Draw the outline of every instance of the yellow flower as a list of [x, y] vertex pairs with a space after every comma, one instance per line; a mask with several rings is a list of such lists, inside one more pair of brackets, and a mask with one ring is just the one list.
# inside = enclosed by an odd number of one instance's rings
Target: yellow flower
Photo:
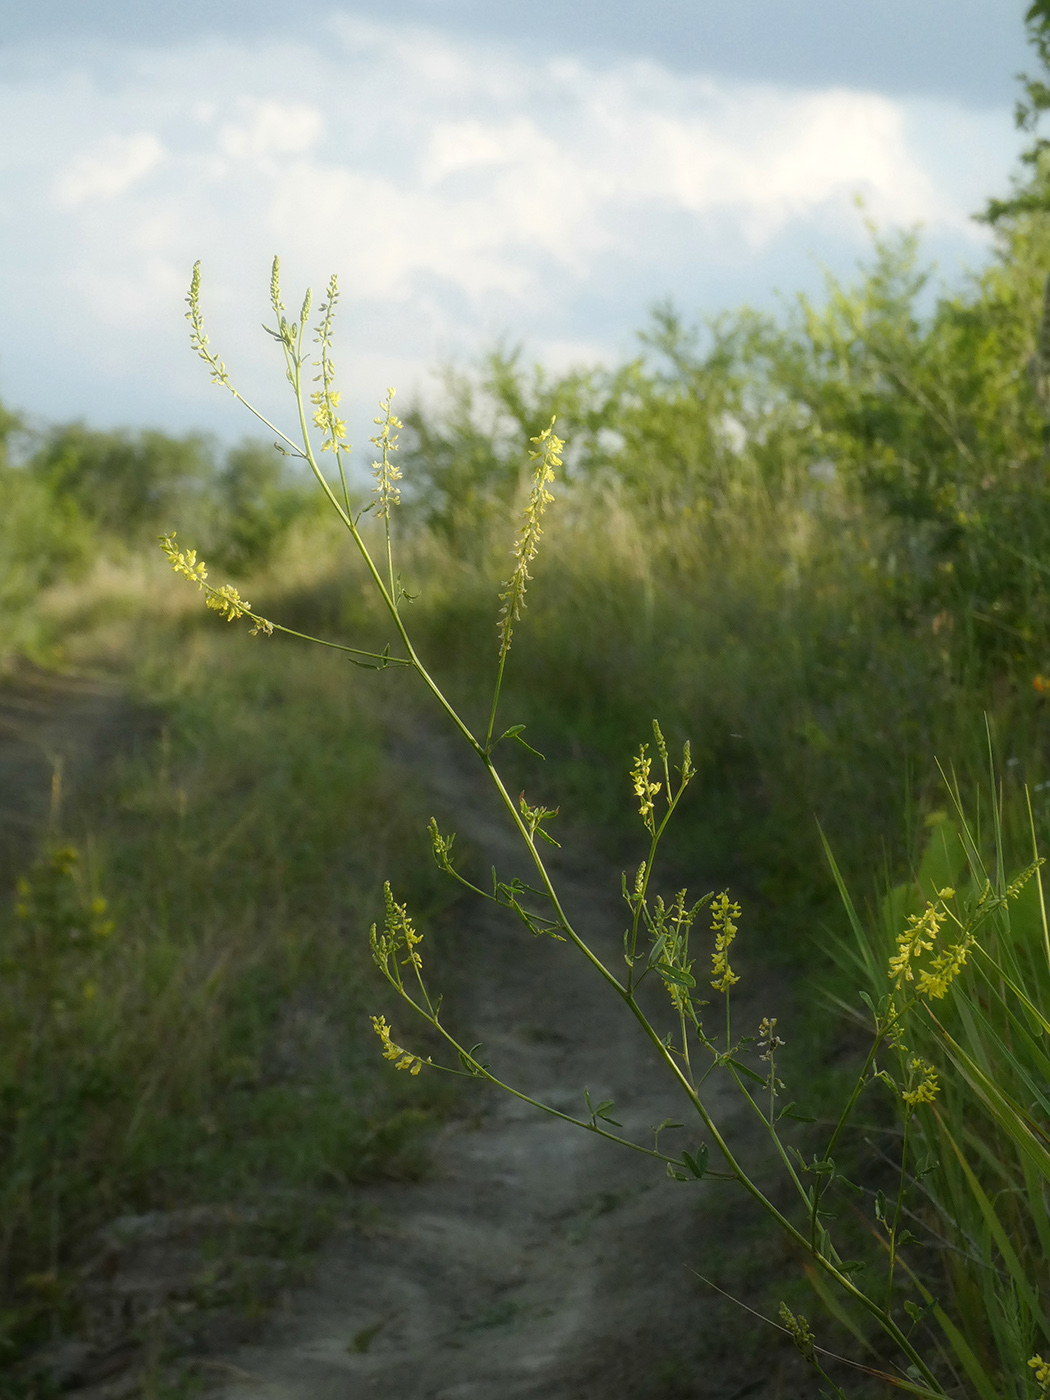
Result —
[[1044, 1361], [1040, 1354], [1035, 1354], [1027, 1363], [1034, 1373], [1034, 1379], [1040, 1388], [1040, 1397], [1046, 1397], [1050, 1391], [1050, 1362]]
[[380, 451], [381, 459], [372, 463], [372, 469], [376, 479], [375, 493], [377, 498], [379, 517], [389, 518], [391, 506], [400, 503], [400, 492], [395, 483], [402, 479], [402, 473], [390, 456], [399, 449], [397, 431], [403, 427], [402, 421], [393, 413], [392, 402], [395, 391], [391, 386], [387, 398], [379, 403], [383, 416], [373, 420], [380, 430], [370, 441]]
[[374, 1029], [382, 1044], [384, 1058], [394, 1062], [397, 1070], [407, 1070], [412, 1075], [418, 1075], [423, 1065], [421, 1058], [398, 1045], [391, 1039], [391, 1030], [385, 1018], [372, 1016], [371, 1019]]
[[939, 1083], [936, 1069], [929, 1063], [915, 1056], [910, 1062], [911, 1075], [922, 1076], [912, 1089], [902, 1092], [902, 1100], [912, 1109], [923, 1103], [932, 1103], [939, 1091]]
[[814, 1363], [816, 1354], [815, 1337], [806, 1318], [801, 1314], [795, 1316], [783, 1301], [779, 1308], [779, 1315], [786, 1329], [790, 1334], [798, 1350], [809, 1362]]
[[526, 585], [531, 577], [527, 567], [536, 556], [541, 535], [540, 520], [546, 506], [555, 499], [546, 486], [554, 480], [554, 470], [562, 466], [562, 450], [566, 444], [552, 432], [556, 421], [553, 417], [549, 427], [530, 440], [538, 449], [528, 455], [536, 463], [530, 494], [524, 513], [522, 526], [512, 552], [515, 563], [514, 572], [499, 595], [502, 606], [497, 627], [500, 638], [500, 661], [504, 660], [510, 647], [514, 620], [518, 619], [524, 604]]
[[182, 551], [178, 549], [173, 532], [169, 535], [159, 537], [161, 548], [168, 558], [174, 571], [187, 578], [205, 593], [206, 606], [232, 622], [240, 617], [249, 617], [253, 623], [250, 635], [272, 635], [274, 629], [271, 622], [251, 612], [251, 604], [241, 597], [237, 589], [228, 583], [216, 588], [207, 582], [208, 572], [203, 560], [198, 561], [195, 550]]
[[895, 990], [900, 990], [904, 982], [914, 980], [912, 964], [920, 958], [923, 951], [931, 951], [945, 915], [928, 903], [922, 915], [909, 915], [906, 928], [897, 937], [897, 951], [891, 958], [888, 966], [889, 974], [894, 980]]
[[958, 944], [941, 951], [933, 961], [929, 969], [920, 971], [917, 985], [919, 995], [939, 999], [945, 996], [951, 983], [963, 969], [968, 959], [968, 953], [974, 942], [972, 935], [967, 934]]
[[715, 947], [712, 957], [712, 971], [714, 979], [710, 985], [717, 991], [728, 992], [731, 987], [740, 979], [732, 970], [728, 960], [728, 950], [738, 931], [735, 919], [739, 918], [741, 912], [739, 904], [730, 901], [727, 892], [723, 892], [712, 901], [712, 931], [716, 934]]
[[207, 569], [203, 561], [197, 561], [196, 551], [192, 549], [184, 552], [178, 549], [175, 540], [175, 531], [169, 535], [160, 537], [161, 548], [168, 558], [174, 571], [182, 575], [202, 589], [206, 587]]
[[206, 602], [207, 607], [218, 612], [230, 622], [250, 613], [250, 603], [246, 600], [242, 599], [237, 589], [229, 584], [223, 584], [217, 589], [209, 590]]
[[327, 286], [327, 300], [321, 306], [322, 319], [315, 334], [316, 341], [320, 347], [320, 359], [314, 363], [322, 372], [314, 378], [322, 387], [311, 394], [311, 402], [315, 405], [314, 424], [322, 432], [322, 452], [331, 451], [337, 454], [346, 446], [346, 422], [335, 413], [341, 402], [341, 392], [334, 388], [335, 369], [330, 353], [333, 342], [333, 328], [335, 309], [339, 299], [337, 278], [333, 274]]
[[655, 824], [653, 799], [660, 792], [662, 784], [658, 782], [654, 783], [650, 781], [651, 761], [647, 753], [648, 745], [643, 745], [633, 762], [630, 776], [634, 791], [639, 803], [639, 813], [648, 830], [653, 831]]

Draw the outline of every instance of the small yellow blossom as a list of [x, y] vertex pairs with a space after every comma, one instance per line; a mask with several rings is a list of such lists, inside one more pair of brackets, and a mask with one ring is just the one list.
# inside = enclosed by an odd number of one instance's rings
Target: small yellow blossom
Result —
[[250, 603], [246, 600], [241, 598], [237, 589], [229, 584], [223, 584], [219, 588], [209, 591], [205, 606], [217, 612], [231, 622], [250, 613]]
[[967, 962], [969, 951], [975, 941], [972, 935], [967, 934], [959, 943], [941, 951], [933, 961], [929, 969], [920, 971], [917, 986], [919, 995], [938, 999], [943, 998], [952, 982], [961, 972]]
[[420, 1057], [398, 1045], [391, 1039], [391, 1029], [384, 1017], [371, 1016], [374, 1029], [382, 1044], [384, 1058], [393, 1062], [398, 1070], [407, 1070], [412, 1075], [418, 1075], [424, 1063]]
[[321, 304], [321, 320], [314, 337], [320, 348], [320, 358], [313, 363], [322, 371], [315, 379], [322, 387], [310, 395], [315, 408], [313, 422], [322, 434], [322, 452], [331, 451], [337, 454], [346, 447], [346, 422], [336, 413], [341, 401], [341, 393], [334, 388], [335, 368], [331, 358], [334, 316], [339, 297], [337, 277], [333, 275], [330, 279], [326, 291], [326, 301]]
[[783, 1301], [779, 1308], [779, 1315], [786, 1329], [790, 1334], [797, 1348], [806, 1360], [812, 1363], [815, 1361], [815, 1338], [806, 1318], [801, 1314], [795, 1316]]
[[650, 781], [652, 759], [648, 755], [648, 745], [643, 745], [633, 762], [630, 776], [635, 795], [639, 804], [639, 813], [645, 825], [650, 832], [654, 831], [655, 822], [653, 798], [660, 793], [662, 783]]
[[902, 1100], [912, 1109], [923, 1103], [932, 1103], [939, 1091], [939, 1085], [937, 1071], [932, 1065], [918, 1057], [913, 1057], [909, 1064], [911, 1075], [919, 1078], [913, 1089], [902, 1091]]
[[1050, 1395], [1050, 1362], [1044, 1361], [1041, 1355], [1035, 1354], [1027, 1363], [1034, 1373], [1034, 1379], [1040, 1389], [1040, 1400]]
[[906, 928], [897, 936], [897, 951], [889, 961], [889, 974], [894, 980], [895, 990], [900, 990], [904, 982], [915, 980], [912, 964], [920, 958], [923, 952], [932, 950], [945, 915], [937, 910], [934, 905], [928, 903], [922, 915], [909, 915]]
[[549, 427], [530, 440], [537, 449], [528, 455], [535, 464], [530, 494], [524, 513], [522, 526], [512, 552], [516, 567], [499, 596], [502, 606], [497, 627], [500, 638], [500, 662], [504, 661], [510, 647], [514, 622], [518, 619], [524, 604], [527, 583], [531, 577], [527, 567], [536, 556], [542, 532], [540, 522], [544, 509], [555, 499], [547, 487], [554, 479], [555, 469], [562, 466], [562, 452], [566, 443], [553, 433], [555, 421], [553, 417]]
[[402, 478], [402, 473], [391, 457], [398, 449], [398, 432], [403, 426], [402, 421], [393, 413], [392, 405], [395, 389], [390, 387], [386, 399], [379, 404], [383, 415], [372, 420], [379, 428], [379, 432], [370, 440], [380, 453], [380, 460], [372, 462], [372, 469], [376, 479], [375, 493], [377, 498], [379, 517], [389, 518], [391, 506], [400, 503], [400, 489], [394, 484]]
[[715, 947], [712, 957], [712, 967], [713, 979], [711, 985], [716, 991], [727, 992], [740, 978], [732, 971], [728, 958], [728, 951], [738, 930], [735, 920], [740, 917], [740, 905], [730, 901], [727, 892], [723, 892], [712, 901], [712, 931], [716, 934]]
[[316, 406], [313, 418], [315, 426], [322, 432], [323, 438], [322, 451], [332, 450], [346, 438], [346, 421], [338, 417], [335, 412], [340, 403], [341, 391], [331, 389], [326, 392], [318, 391], [311, 395], [311, 400]]
[[168, 558], [174, 571], [182, 575], [202, 589], [206, 587], [207, 569], [203, 561], [198, 561], [195, 550], [182, 551], [178, 549], [175, 540], [175, 531], [170, 535], [160, 537], [161, 548]]
[[207, 582], [208, 572], [203, 560], [198, 560], [194, 549], [183, 551], [178, 548], [174, 533], [159, 537], [161, 547], [172, 565], [173, 570], [189, 580], [205, 593], [206, 606], [217, 612], [231, 622], [242, 617], [249, 617], [254, 624], [250, 635], [272, 635], [274, 628], [270, 621], [253, 613], [249, 602], [241, 597], [237, 589], [228, 583], [216, 588]]
[[[422, 958], [417, 950], [424, 937], [415, 930], [406, 905], [400, 904], [394, 899], [389, 881], [384, 883], [385, 918], [382, 933], [378, 931], [376, 925], [372, 925], [370, 932], [370, 943], [373, 959], [379, 969], [400, 986], [402, 978], [401, 966], [411, 966], [418, 976], [422, 970]], [[402, 952], [407, 956], [399, 957]]]

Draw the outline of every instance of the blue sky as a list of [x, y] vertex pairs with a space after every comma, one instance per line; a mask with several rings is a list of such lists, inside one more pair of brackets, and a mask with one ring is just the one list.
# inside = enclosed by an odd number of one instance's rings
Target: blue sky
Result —
[[194, 259], [202, 258], [211, 337], [240, 383], [270, 406], [282, 393], [281, 373], [261, 332], [272, 253], [282, 253], [290, 302], [337, 270], [344, 294], [336, 357], [355, 434], [389, 383], [405, 397], [427, 389], [437, 360], [468, 360], [502, 336], [555, 366], [627, 355], [652, 303], [667, 296], [698, 314], [821, 286], [821, 264], [848, 274], [868, 240], [854, 196], [883, 227], [923, 224], [928, 250], [948, 278], [986, 257], [988, 235], [969, 218], [988, 194], [1003, 190], [1020, 145], [1012, 123], [1016, 71], [1026, 64], [1020, 5], [1006, 0], [662, 0], [648, 4], [401, 0], [344, 7], [241, 0], [159, 3], [44, 0], [5, 15], [0, 33], [0, 283], [8, 332], [0, 349], [0, 399], [40, 420], [205, 428], [231, 439], [250, 428], [187, 350], [182, 299]]

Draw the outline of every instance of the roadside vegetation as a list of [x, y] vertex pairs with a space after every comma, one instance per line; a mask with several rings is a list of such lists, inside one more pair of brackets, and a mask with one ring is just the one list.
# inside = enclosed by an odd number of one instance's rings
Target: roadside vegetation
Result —
[[[906, 1042], [903, 1143], [874, 1164], [864, 1134], [835, 1134], [836, 1162], [815, 1194], [857, 1220], [855, 1247], [870, 1273], [899, 1270], [909, 1323], [945, 1393], [1024, 1398], [1050, 1392], [1045, 1194], [1050, 1185], [1050, 943], [1033, 852], [1050, 846], [1050, 310], [1050, 155], [1036, 135], [1015, 190], [986, 211], [997, 241], [987, 267], [952, 288], [936, 284], [916, 235], [880, 235], [858, 277], [772, 316], [745, 310], [694, 327], [669, 305], [655, 311], [632, 363], [553, 376], [503, 348], [471, 374], [449, 372], [441, 407], [406, 411], [396, 535], [413, 634], [433, 671], [477, 733], [484, 730], [496, 656], [496, 599], [508, 576], [507, 548], [531, 486], [529, 452], [553, 420], [568, 445], [503, 688], [504, 708], [547, 763], [516, 750], [531, 796], [579, 815], [626, 861], [633, 847], [628, 771], [657, 714], [673, 750], [689, 738], [696, 775], [666, 839], [673, 875], [734, 890], [757, 930], [741, 961], [777, 960], [812, 991], [782, 1071], [812, 1083], [807, 1112], [834, 1121], [847, 1071], [826, 1065], [829, 1043], [861, 1046], [867, 997], [889, 1045]], [[365, 1039], [385, 1003], [365, 952], [387, 870], [424, 921], [443, 899], [419, 825], [423, 805], [385, 751], [397, 668], [379, 678], [290, 637], [254, 637], [201, 610], [165, 569], [155, 537], [172, 529], [284, 627], [381, 649], [382, 623], [308, 483], [271, 449], [249, 442], [219, 458], [207, 440], [58, 426], [31, 437], [6, 413], [0, 429], [0, 654], [7, 672], [76, 670], [117, 682], [141, 715], [134, 733], [53, 807], [16, 888], [4, 892], [0, 1003], [0, 1342], [12, 1359], [73, 1319], [76, 1266], [93, 1231], [118, 1216], [184, 1204], [313, 1191], [421, 1168], [420, 1131], [447, 1100], [428, 1076], [395, 1075]], [[904, 932], [959, 929], [980, 948], [886, 1031], [889, 999], [907, 988]], [[898, 1131], [900, 1096], [871, 1084], [867, 1130]], [[816, 1281], [842, 1336], [867, 1339], [866, 1323]], [[1043, 70], [1050, 54], [1050, 8], [1034, 5], [1028, 25]], [[1050, 97], [1039, 79], [1028, 84], [1021, 117], [1033, 132]], [[860, 1200], [832, 1189], [837, 1170], [859, 1177]]]

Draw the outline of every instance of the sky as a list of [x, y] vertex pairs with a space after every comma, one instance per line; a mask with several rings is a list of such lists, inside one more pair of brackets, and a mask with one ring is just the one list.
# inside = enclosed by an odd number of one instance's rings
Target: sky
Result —
[[38, 0], [34, 7], [0, 4], [0, 287], [7, 331], [0, 342], [0, 399], [37, 425], [79, 418], [93, 424], [206, 430], [232, 442], [253, 426], [189, 351], [183, 300], [194, 260], [202, 260], [204, 310], [212, 343], [245, 393], [287, 423], [282, 369], [264, 332], [272, 255], [280, 253], [289, 309], [337, 272], [342, 296], [334, 350], [353, 436], [363, 442], [375, 402], [393, 384], [403, 401], [433, 393], [438, 363], [469, 364], [500, 340], [555, 368], [628, 357], [654, 303], [669, 297], [690, 317], [820, 290], [825, 269], [847, 277], [870, 246], [866, 218], [886, 229], [922, 225], [925, 251], [949, 282], [987, 257], [988, 233], [970, 217], [990, 194], [1004, 191], [1021, 143], [1012, 121], [1017, 72], [1026, 66], [1021, 0], [574, 0], [364, 0], [353, 6], [261, 0]]

